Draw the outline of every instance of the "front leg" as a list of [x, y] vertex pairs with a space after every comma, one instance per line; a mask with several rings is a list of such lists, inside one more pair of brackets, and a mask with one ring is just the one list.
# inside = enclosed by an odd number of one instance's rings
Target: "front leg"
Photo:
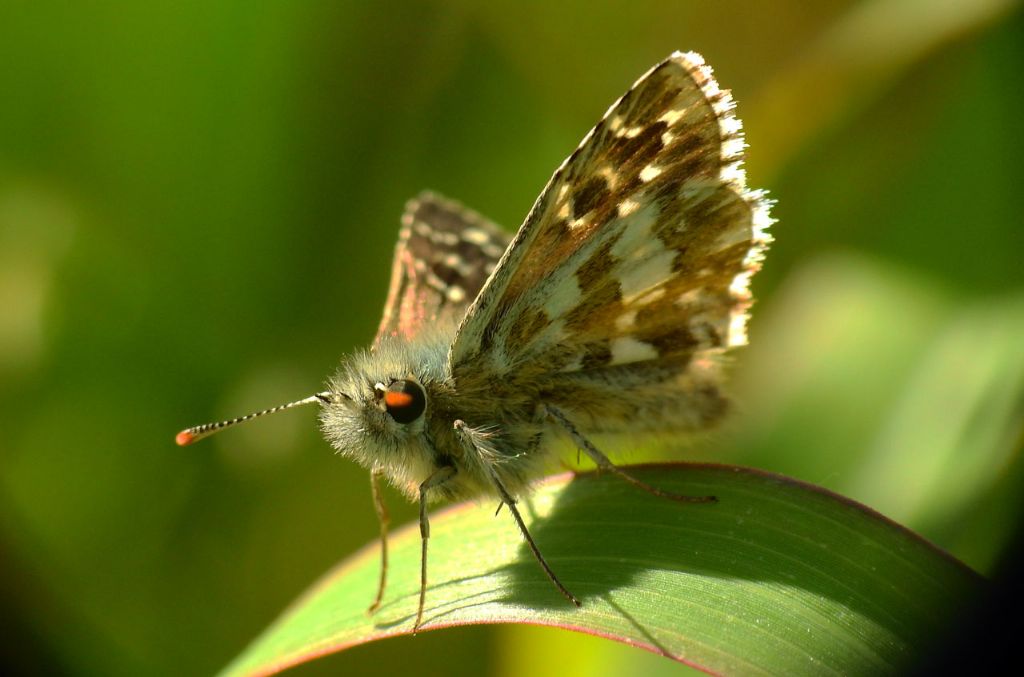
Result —
[[452, 466], [443, 466], [436, 470], [425, 480], [419, 485], [419, 493], [421, 544], [421, 583], [417, 615], [413, 630], [414, 635], [421, 625], [425, 601], [425, 594], [427, 583], [427, 562], [428, 542], [430, 534], [429, 520], [427, 514], [427, 491], [446, 482], [456, 475], [456, 469]]
[[388, 564], [388, 528], [390, 521], [389, 514], [383, 499], [380, 484], [383, 474], [380, 470], [372, 470], [371, 475], [371, 490], [375, 508], [378, 518], [380, 528], [381, 548], [381, 565], [378, 590], [374, 601], [366, 612], [372, 614], [378, 609], [381, 603], [386, 585]]
[[[502, 505], [507, 505], [523, 536], [538, 562], [548, 577], [565, 598], [577, 607], [582, 606], [581, 602], [563, 585], [547, 562], [526, 526], [516, 505], [516, 501], [511, 495], [492, 467], [488, 463], [487, 470], [491, 481], [501, 500], [495, 515], [500, 511]], [[463, 444], [483, 459], [464, 421], [456, 420], [454, 424], [455, 430]]]

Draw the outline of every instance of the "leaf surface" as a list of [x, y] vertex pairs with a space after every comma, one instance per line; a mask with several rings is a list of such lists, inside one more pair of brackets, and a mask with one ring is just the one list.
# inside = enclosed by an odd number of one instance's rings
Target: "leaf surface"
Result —
[[[941, 634], [952, 615], [983, 588], [983, 578], [919, 537], [865, 507], [814, 486], [737, 466], [674, 464], [631, 466], [629, 471], [648, 482], [677, 493], [718, 496], [717, 504], [681, 504], [648, 495], [613, 476], [589, 473], [551, 477], [519, 504], [535, 540], [564, 584], [584, 602], [580, 610], [570, 605], [544, 576], [505, 510], [495, 518], [493, 506], [465, 504], [438, 511], [431, 518], [429, 585], [422, 633], [465, 623], [521, 623], [554, 626], [611, 638], [717, 673], [739, 674], [798, 673], [892, 673], [915, 661]], [[376, 590], [379, 551], [373, 543], [336, 567], [304, 594], [225, 671], [232, 675], [266, 674], [359, 644], [411, 632], [418, 600], [419, 528], [412, 523], [392, 534], [389, 584], [382, 606], [372, 617], [365, 612]]]

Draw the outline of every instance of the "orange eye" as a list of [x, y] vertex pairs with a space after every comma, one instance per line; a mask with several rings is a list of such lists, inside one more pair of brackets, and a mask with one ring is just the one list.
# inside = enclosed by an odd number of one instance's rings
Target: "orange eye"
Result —
[[405, 424], [413, 422], [423, 414], [426, 404], [426, 396], [421, 386], [416, 382], [409, 380], [399, 380], [389, 385], [384, 395], [384, 401], [387, 412], [396, 422]]

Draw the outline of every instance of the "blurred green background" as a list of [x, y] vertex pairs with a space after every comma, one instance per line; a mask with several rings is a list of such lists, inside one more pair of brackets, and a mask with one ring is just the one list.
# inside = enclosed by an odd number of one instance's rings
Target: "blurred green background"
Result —
[[[1023, 90], [1024, 14], [1010, 1], [729, 2], [349, 2], [13, 2], [0, 5], [0, 657], [20, 670], [113, 675], [210, 673], [224, 665], [318, 575], [377, 534], [365, 471], [333, 456], [318, 434], [313, 410], [290, 412], [182, 450], [172, 443], [179, 428], [305, 396], [319, 387], [344, 353], [371, 340], [382, 307], [402, 202], [427, 186], [457, 198], [514, 229], [551, 172], [632, 80], [674, 49], [699, 50], [736, 97], [748, 133], [750, 182], [776, 198], [776, 242], [758, 279], [751, 347], [737, 354], [734, 381], [743, 412], [719, 434], [685, 445], [685, 457], [739, 463], [792, 475], [854, 497], [924, 535], [983, 573], [993, 572], [1020, 514], [1024, 371]], [[678, 665], [601, 640], [537, 628], [487, 627], [443, 631], [362, 647], [300, 669], [297, 674], [362, 673], [537, 675], [675, 673]], [[388, 492], [397, 523], [412, 519], [413, 509]]]

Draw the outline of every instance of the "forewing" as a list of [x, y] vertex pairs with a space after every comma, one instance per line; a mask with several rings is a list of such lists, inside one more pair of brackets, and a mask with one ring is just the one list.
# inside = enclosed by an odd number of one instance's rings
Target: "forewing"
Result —
[[407, 202], [395, 251], [389, 293], [375, 343], [385, 336], [414, 337], [425, 324], [461, 318], [490, 275], [509, 242], [510, 236], [484, 217], [458, 203], [428, 191]]
[[747, 190], [741, 164], [744, 144], [729, 92], [720, 89], [699, 55], [676, 53], [643, 76], [609, 111], [551, 178], [494, 273], [464, 318], [449, 355], [451, 370], [462, 388], [472, 392], [477, 374], [502, 375], [515, 388], [552, 374], [566, 374], [639, 364], [664, 374], [670, 365], [676, 365], [676, 374], [697, 357], [744, 343], [750, 277], [758, 268], [767, 243], [768, 205], [761, 192]]

